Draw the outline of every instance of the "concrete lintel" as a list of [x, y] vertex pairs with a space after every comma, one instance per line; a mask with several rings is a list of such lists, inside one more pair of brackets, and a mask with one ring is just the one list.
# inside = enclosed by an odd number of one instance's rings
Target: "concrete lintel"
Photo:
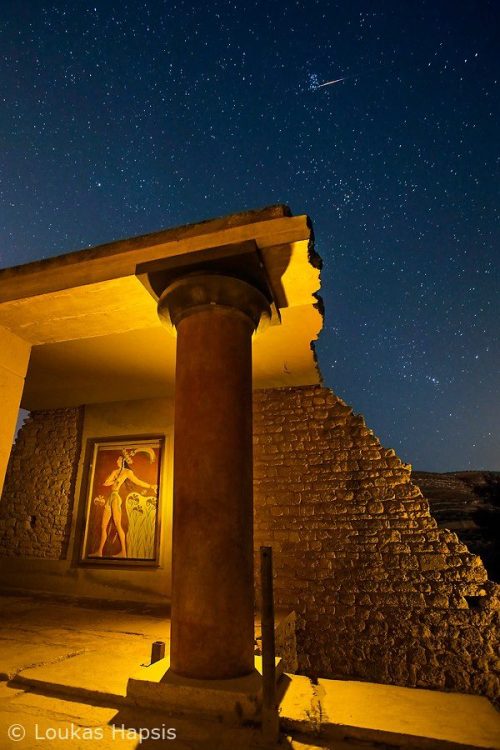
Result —
[[235, 243], [254, 241], [260, 249], [310, 239], [313, 234], [308, 216], [291, 216], [289, 212], [268, 209], [262, 211], [248, 212], [190, 225], [168, 229], [142, 236], [121, 240], [91, 248], [73, 252], [11, 268], [0, 270], [0, 303], [63, 290], [103, 281], [135, 275], [137, 266], [144, 263]]
[[247, 281], [263, 292], [271, 306], [271, 325], [264, 336], [253, 337], [253, 388], [262, 388], [312, 384], [321, 380], [312, 346], [324, 324], [317, 297], [320, 284], [319, 262], [312, 248], [313, 230], [307, 215], [291, 216], [287, 207], [275, 206], [124, 240], [0, 271], [0, 325], [33, 345], [22, 405], [31, 410], [70, 407], [82, 404], [162, 398], [173, 393], [175, 377], [175, 342], [158, 318], [155, 300], [158, 295], [151, 286], [149, 275], [176, 272], [180, 267], [195, 270], [208, 263], [212, 272], [222, 271]]

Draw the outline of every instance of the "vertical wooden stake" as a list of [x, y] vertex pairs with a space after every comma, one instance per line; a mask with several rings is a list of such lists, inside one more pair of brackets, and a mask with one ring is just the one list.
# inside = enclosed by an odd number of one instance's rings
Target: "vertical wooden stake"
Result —
[[279, 735], [279, 716], [276, 701], [275, 645], [275, 627], [273, 585], [272, 547], [260, 546], [260, 563], [262, 602], [261, 609], [262, 647], [263, 695], [262, 731], [266, 739], [277, 742]]

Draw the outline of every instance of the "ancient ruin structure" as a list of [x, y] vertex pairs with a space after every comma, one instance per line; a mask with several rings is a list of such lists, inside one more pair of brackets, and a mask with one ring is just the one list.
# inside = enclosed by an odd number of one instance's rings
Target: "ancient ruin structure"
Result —
[[[299, 670], [312, 676], [350, 677], [406, 685], [498, 695], [495, 658], [498, 628], [498, 588], [488, 582], [485, 567], [451, 532], [438, 529], [420, 489], [411, 482], [411, 468], [380, 443], [361, 417], [323, 385], [311, 345], [320, 332], [319, 260], [313, 251], [311, 221], [278, 206], [101, 246], [0, 272], [0, 318], [2, 414], [0, 441], [0, 476], [5, 479], [0, 507], [0, 584], [3, 589], [40, 591], [70, 596], [145, 602], [172, 601], [171, 669], [179, 676], [207, 679], [243, 677], [253, 670], [253, 615], [252, 550], [265, 543], [275, 550], [275, 600], [280, 609], [296, 612]], [[31, 411], [10, 452], [19, 405]], [[254, 534], [252, 542], [252, 469]]]

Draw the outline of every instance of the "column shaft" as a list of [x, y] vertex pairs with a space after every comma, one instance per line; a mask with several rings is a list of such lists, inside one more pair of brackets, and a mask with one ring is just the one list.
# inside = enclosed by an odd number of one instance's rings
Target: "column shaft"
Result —
[[249, 317], [237, 309], [218, 305], [210, 305], [180, 319], [178, 326], [175, 409], [171, 670], [182, 676], [205, 679], [231, 678], [248, 674], [254, 670], [253, 646], [254, 638], [252, 464], [252, 387], [251, 338], [254, 327]]

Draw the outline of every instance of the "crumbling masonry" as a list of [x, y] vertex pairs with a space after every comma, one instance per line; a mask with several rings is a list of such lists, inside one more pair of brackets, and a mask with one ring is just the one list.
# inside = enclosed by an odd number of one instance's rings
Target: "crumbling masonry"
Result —
[[[300, 671], [312, 676], [348, 677], [408, 686], [420, 686], [485, 694], [494, 699], [499, 693], [498, 662], [495, 652], [499, 617], [499, 587], [487, 581], [486, 571], [479, 557], [472, 555], [453, 532], [439, 530], [418, 487], [411, 483], [411, 468], [401, 462], [392, 450], [384, 449], [363, 420], [329, 390], [318, 385], [254, 391], [255, 546], [271, 544], [274, 551], [276, 605], [296, 611]], [[80, 440], [81, 409], [34, 412], [21, 430], [11, 457], [0, 512], [0, 556], [65, 558], [74, 504], [75, 469], [81, 449]]]

